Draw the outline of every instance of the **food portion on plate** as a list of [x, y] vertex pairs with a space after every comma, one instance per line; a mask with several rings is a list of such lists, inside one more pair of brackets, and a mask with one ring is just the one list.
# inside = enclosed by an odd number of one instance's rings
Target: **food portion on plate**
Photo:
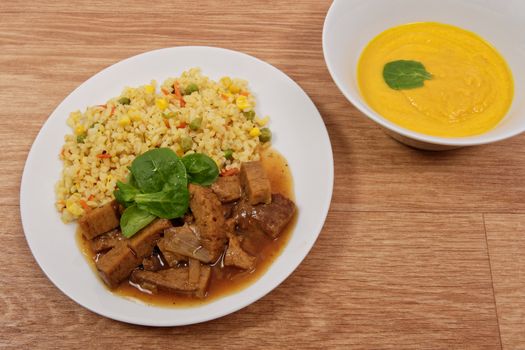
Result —
[[63, 221], [67, 222], [80, 218], [88, 208], [94, 208], [111, 201], [117, 181], [125, 179], [129, 172], [128, 168], [135, 157], [153, 148], [167, 147], [172, 149], [179, 157], [190, 153], [202, 153], [212, 158], [224, 174], [239, 168], [240, 163], [259, 159], [261, 151], [270, 146], [271, 132], [267, 127], [269, 117], [259, 117], [255, 111], [255, 99], [249, 90], [246, 81], [224, 77], [216, 82], [203, 75], [197, 67], [182, 73], [181, 77], [167, 79], [159, 88], [155, 81], [143, 86], [125, 88], [121, 95], [111, 99], [102, 105], [88, 107], [84, 112], [72, 111], [67, 122], [74, 132], [65, 136], [65, 142], [60, 155], [63, 162], [62, 177], [56, 185], [56, 207], [61, 213]]
[[65, 144], [60, 155], [64, 165], [62, 176], [56, 186], [57, 206], [65, 222], [77, 220], [80, 246], [106, 285], [120, 294], [141, 299], [149, 303], [181, 305], [187, 300], [217, 297], [238, 289], [261, 274], [278, 254], [285, 243], [296, 212], [291, 175], [285, 159], [271, 148], [271, 132], [266, 126], [270, 118], [260, 118], [255, 111], [255, 99], [245, 81], [225, 77], [216, 82], [202, 75], [198, 69], [191, 69], [177, 78], [166, 79], [157, 93], [156, 82], [135, 88], [125, 88], [121, 95], [104, 104], [71, 113], [68, 122], [74, 133], [65, 136]]
[[405, 128], [432, 136], [453, 137], [462, 137], [482, 134], [492, 129], [504, 118], [512, 103], [514, 91], [514, 86], [511, 71], [503, 57], [488, 43], [476, 34], [454, 26], [432, 22], [418, 22], [399, 26], [386, 30], [371, 41], [361, 54], [357, 69], [357, 78], [361, 94], [369, 106], [385, 118]]

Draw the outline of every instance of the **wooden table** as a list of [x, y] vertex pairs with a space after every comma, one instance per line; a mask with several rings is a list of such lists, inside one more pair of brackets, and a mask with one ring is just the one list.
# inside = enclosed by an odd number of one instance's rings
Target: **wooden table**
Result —
[[[393, 141], [349, 104], [333, 83], [323, 60], [321, 38], [323, 20], [331, 1], [115, 1], [93, 0], [79, 5], [63, 1], [0, 1], [0, 194], [0, 243], [0, 348], [104, 348], [137, 349], [152, 346], [163, 348], [300, 349], [364, 348], [384, 349], [525, 349], [525, 135], [496, 144], [441, 153], [420, 152]], [[294, 274], [265, 298], [234, 314], [204, 324], [175, 328], [151, 328], [129, 325], [103, 318], [77, 305], [53, 286], [36, 264], [25, 241], [19, 214], [19, 186], [25, 159], [35, 136], [57, 104], [82, 82], [100, 70], [124, 58], [153, 49], [182, 45], [211, 45], [242, 51], [260, 58], [278, 67], [300, 84], [319, 108], [331, 137], [335, 161], [335, 187], [330, 213], [315, 247]]]

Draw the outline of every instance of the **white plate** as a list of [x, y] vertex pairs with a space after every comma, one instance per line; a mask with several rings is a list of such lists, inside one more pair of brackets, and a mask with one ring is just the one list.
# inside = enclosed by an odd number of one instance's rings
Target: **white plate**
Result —
[[[236, 311], [254, 302], [275, 288], [294, 271], [310, 250], [322, 229], [329, 208], [333, 185], [333, 158], [329, 138], [321, 116], [307, 94], [286, 75], [271, 65], [242, 53], [213, 47], [174, 47], [144, 53], [122, 61], [98, 73], [74, 90], [55, 110], [40, 131], [29, 153], [21, 183], [20, 203], [23, 228], [30, 248], [39, 265], [51, 281], [65, 294], [84, 307], [103, 316], [130, 323], [155, 326], [171, 326], [191, 324], [214, 319]], [[78, 109], [84, 110], [87, 106], [104, 103], [110, 98], [118, 95], [125, 86], [136, 86], [149, 83], [152, 78], [160, 82], [169, 77], [175, 77], [191, 67], [200, 67], [204, 74], [216, 80], [225, 75], [246, 79], [258, 102], [257, 111], [271, 117], [271, 128], [274, 134], [273, 146], [287, 158], [294, 178], [298, 220], [287, 246], [264, 275], [246, 289], [204, 305], [190, 308], [165, 308], [146, 305], [113, 294], [105, 288], [79, 251], [75, 239], [75, 225], [62, 223], [54, 207], [54, 186], [59, 178], [62, 165], [58, 157], [65, 134], [70, 132], [66, 120], [70, 112]]]

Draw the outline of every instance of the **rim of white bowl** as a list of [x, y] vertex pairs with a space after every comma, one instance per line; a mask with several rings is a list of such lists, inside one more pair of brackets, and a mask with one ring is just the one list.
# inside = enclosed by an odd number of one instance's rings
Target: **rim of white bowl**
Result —
[[[452, 138], [433, 136], [420, 133], [407, 129], [389, 121], [373, 110], [361, 101], [361, 97], [357, 97], [347, 91], [344, 84], [336, 74], [328, 53], [326, 43], [328, 39], [327, 26], [333, 19], [337, 12], [337, 6], [345, 0], [334, 0], [328, 11], [323, 25], [322, 42], [324, 60], [332, 79], [338, 88], [350, 103], [366, 116], [385, 128], [403, 136], [419, 141], [438, 145], [458, 147], [482, 145], [505, 140], [521, 134], [525, 131], [525, 124], [519, 128], [505, 132], [499, 135], [492, 136], [488, 136], [484, 134], [465, 137], [463, 138]], [[508, 111], [506, 115], [503, 119], [508, 115]]]

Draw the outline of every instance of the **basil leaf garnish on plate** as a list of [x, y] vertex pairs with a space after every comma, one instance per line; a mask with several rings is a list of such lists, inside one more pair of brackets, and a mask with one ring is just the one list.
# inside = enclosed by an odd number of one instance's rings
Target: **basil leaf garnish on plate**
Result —
[[383, 72], [383, 78], [389, 87], [395, 90], [404, 90], [418, 88], [424, 86], [424, 80], [431, 80], [433, 77], [426, 69], [424, 65], [420, 62], [411, 60], [398, 60], [387, 63], [384, 67]]
[[181, 186], [173, 187], [170, 185], [166, 185], [162, 191], [153, 193], [145, 193], [136, 195], [135, 200], [138, 207], [160, 218], [171, 219], [184, 216], [184, 215], [188, 209], [189, 201], [189, 192], [187, 186]]
[[121, 229], [123, 236], [129, 238], [137, 232], [155, 220], [156, 216], [152, 214], [147, 211], [140, 208], [134, 204], [127, 208], [126, 209], [121, 217], [120, 222]]
[[202, 186], [208, 186], [212, 184], [217, 178], [219, 174], [219, 170], [214, 160], [206, 155], [198, 153], [187, 155], [182, 158], [182, 162], [186, 169], [188, 177], [188, 181], [192, 183], [198, 184]]
[[131, 172], [136, 183], [141, 191], [145, 193], [161, 192], [165, 184], [168, 183], [175, 185], [180, 184], [186, 187], [187, 183], [187, 176], [185, 167], [177, 155], [170, 148], [160, 148], [150, 150], [139, 156], [131, 163]]
[[153, 221], [157, 217], [168, 219], [172, 219], [184, 216], [188, 209], [189, 199], [188, 182], [206, 186], [210, 185], [218, 178], [219, 170], [214, 160], [206, 155], [197, 153], [185, 156], [181, 160], [170, 148], [159, 148], [150, 150], [135, 158], [131, 165], [127, 182], [118, 181], [114, 195], [117, 201], [126, 208], [123, 213], [120, 222], [123, 235], [129, 238]]
[[117, 180], [117, 188], [114, 192], [115, 199], [125, 207], [132, 205], [136, 195], [140, 193], [140, 190], [131, 185], [130, 182], [126, 183]]

